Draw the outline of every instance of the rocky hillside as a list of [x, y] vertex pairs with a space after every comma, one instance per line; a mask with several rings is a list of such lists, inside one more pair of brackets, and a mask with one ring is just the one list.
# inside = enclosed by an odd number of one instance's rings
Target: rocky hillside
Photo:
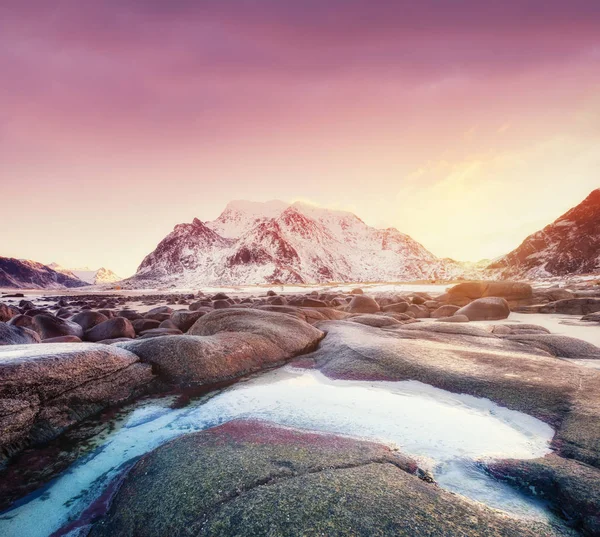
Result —
[[64, 274], [40, 263], [28, 260], [21, 260], [12, 258], [0, 257], [0, 288], [43, 289], [58, 289], [82, 287], [89, 284], [72, 275]]
[[199, 285], [282, 283], [321, 283], [333, 281], [388, 281], [453, 278], [464, 274], [464, 267], [455, 261], [439, 259], [410, 237], [393, 228], [377, 229], [369, 226], [352, 213], [319, 208], [298, 202], [291, 205], [278, 201], [263, 203], [238, 201], [229, 203], [221, 215], [213, 222], [202, 222], [196, 218], [191, 224], [179, 224], [144, 260], [133, 277], [123, 282], [126, 287], [153, 287], [170, 286], [191, 287]]
[[490, 269], [500, 269], [503, 278], [528, 278], [535, 279], [572, 274], [586, 274], [600, 271], [600, 189], [595, 189], [586, 199], [540, 231], [531, 235], [516, 249], [489, 266]]

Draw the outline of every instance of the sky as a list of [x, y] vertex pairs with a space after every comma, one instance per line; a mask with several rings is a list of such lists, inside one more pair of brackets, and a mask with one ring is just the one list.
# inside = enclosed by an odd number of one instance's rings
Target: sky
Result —
[[397, 1], [343, 0], [202, 0], [3, 0], [0, 4], [0, 203], [4, 224], [0, 229], [0, 255], [71, 266], [108, 267], [124, 277], [133, 273], [141, 261], [177, 223], [216, 218], [230, 199], [306, 201], [325, 207], [350, 210], [372, 226], [397, 228], [413, 237], [438, 256], [466, 260], [498, 257], [519, 245], [526, 236], [549, 223], [600, 186], [600, 2], [596, 0], [446, 0]]

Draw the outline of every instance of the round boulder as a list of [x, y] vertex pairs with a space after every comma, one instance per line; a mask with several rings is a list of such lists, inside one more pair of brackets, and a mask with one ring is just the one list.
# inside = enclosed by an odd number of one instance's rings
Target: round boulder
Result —
[[378, 303], [372, 298], [368, 296], [364, 295], [355, 295], [350, 302], [346, 310], [351, 313], [367, 313], [365, 314], [374, 313], [380, 311], [380, 307]]
[[135, 338], [135, 330], [132, 324], [129, 320], [122, 317], [115, 317], [97, 325], [85, 333], [85, 340], [93, 342], [124, 337], [127, 338]]
[[471, 321], [494, 320], [499, 320], [507, 318], [510, 314], [510, 309], [508, 303], [504, 298], [496, 297], [489, 297], [477, 299], [456, 311], [454, 315], [464, 315]]

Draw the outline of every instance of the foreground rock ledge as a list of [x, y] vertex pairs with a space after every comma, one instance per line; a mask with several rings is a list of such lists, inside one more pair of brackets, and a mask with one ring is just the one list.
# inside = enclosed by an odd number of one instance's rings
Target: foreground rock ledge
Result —
[[108, 513], [91, 528], [90, 537], [134, 536], [139, 537], [162, 537], [166, 535], [223, 536], [371, 536], [492, 537], [549, 537], [563, 534], [546, 526], [513, 519], [449, 493], [414, 476], [417, 464], [382, 445], [333, 436], [302, 432], [255, 421], [238, 421], [174, 440], [143, 457], [127, 475]]
[[150, 366], [141, 363], [135, 354], [114, 347], [84, 343], [48, 344], [38, 344], [0, 347], [0, 448], [3, 458], [13, 455], [25, 446], [48, 441], [56, 437], [69, 427], [110, 406], [125, 402], [141, 394], [153, 377]]

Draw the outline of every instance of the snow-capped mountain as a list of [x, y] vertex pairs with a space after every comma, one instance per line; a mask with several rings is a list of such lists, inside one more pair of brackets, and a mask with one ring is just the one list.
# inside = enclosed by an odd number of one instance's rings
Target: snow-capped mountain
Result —
[[67, 274], [54, 270], [50, 267], [34, 261], [0, 257], [0, 288], [39, 289], [60, 289], [82, 287], [89, 284], [71, 274]]
[[180, 224], [144, 259], [135, 275], [121, 283], [126, 287], [154, 287], [167, 286], [190, 287], [201, 285], [281, 283], [302, 283], [392, 281], [424, 279], [453, 278], [462, 274], [461, 263], [439, 259], [410, 237], [393, 228], [377, 229], [369, 226], [352, 213], [325, 209], [298, 202], [291, 205], [277, 200], [264, 203], [235, 201], [230, 203], [216, 220], [204, 223], [196, 219], [190, 224]]
[[500, 269], [503, 278], [542, 278], [572, 274], [582, 274], [600, 272], [600, 189], [595, 189], [586, 199], [540, 231], [529, 236], [519, 247], [490, 265], [489, 269]]
[[102, 267], [96, 270], [91, 269], [87, 267], [71, 269], [66, 268], [56, 263], [52, 263], [47, 265], [52, 269], [63, 274], [79, 279], [88, 284], [93, 285], [105, 284], [120, 281], [122, 278], [114, 273], [112, 270]]

